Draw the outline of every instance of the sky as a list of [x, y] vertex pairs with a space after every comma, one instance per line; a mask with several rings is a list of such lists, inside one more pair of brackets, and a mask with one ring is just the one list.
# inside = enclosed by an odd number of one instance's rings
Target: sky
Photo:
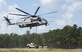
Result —
[[19, 19], [23, 17], [9, 15], [8, 13], [21, 13], [21, 12], [15, 9], [17, 7], [31, 14], [35, 14], [34, 13], [39, 5], [40, 7], [40, 8], [37, 14], [38, 15], [39, 15], [55, 11], [59, 11], [57, 13], [49, 14], [50, 15], [39, 16], [45, 19], [47, 19], [48, 22], [49, 20], [49, 25], [47, 26], [43, 26], [45, 25], [37, 27], [37, 31], [38, 33], [49, 32], [47, 31], [55, 29], [60, 28], [60, 29], [67, 25], [70, 25], [77, 24], [77, 25], [82, 27], [82, 21], [81, 23], [82, 19], [82, 0], [0, 0], [0, 33], [13, 33], [22, 34], [26, 33], [26, 31], [34, 32], [35, 34], [36, 30], [36, 27], [31, 28], [33, 29], [27, 28], [20, 28], [16, 25], [12, 26], [7, 26], [6, 22], [4, 21], [2, 20], [4, 20], [3, 16], [7, 16], [8, 14], [8, 18], [13, 20], [10, 21], [13, 22], [17, 22], [21, 20]]

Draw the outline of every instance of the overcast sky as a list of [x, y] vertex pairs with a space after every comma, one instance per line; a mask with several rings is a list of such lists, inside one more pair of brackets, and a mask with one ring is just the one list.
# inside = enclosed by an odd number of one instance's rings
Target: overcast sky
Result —
[[[77, 25], [82, 27], [82, 0], [0, 0], [0, 33], [13, 33], [11, 32], [19, 34], [24, 34], [27, 30], [28, 32], [29, 28], [22, 28], [22, 29], [17, 26], [18, 25], [12, 26], [7, 26], [6, 22], [2, 20], [4, 20], [4, 18], [2, 17], [8, 15], [9, 12], [16, 13], [22, 13], [18, 11], [14, 8], [17, 7], [31, 14], [35, 14], [34, 13], [36, 10], [38, 6], [40, 6], [40, 10], [38, 11], [37, 15], [46, 13], [54, 11], [58, 11], [58, 13], [51, 14], [43, 16], [40, 17], [47, 19], [49, 21], [53, 21], [48, 23], [50, 24], [47, 26], [43, 26], [37, 27], [38, 33], [46, 32], [53, 29], [62, 28], [67, 25], [70, 25], [77, 24]], [[21, 21], [20, 20], [21, 17], [15, 16], [13, 16], [9, 15], [9, 17], [10, 19], [14, 19], [10, 21], [15, 22]], [[35, 27], [30, 30], [32, 32], [36, 32], [36, 28]]]

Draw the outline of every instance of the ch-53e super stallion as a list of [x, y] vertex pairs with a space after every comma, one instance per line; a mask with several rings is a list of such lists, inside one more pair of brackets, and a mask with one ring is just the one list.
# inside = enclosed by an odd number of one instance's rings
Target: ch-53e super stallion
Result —
[[[41, 17], [39, 17], [43, 15], [47, 15], [47, 14], [55, 13], [59, 11], [50, 12], [50, 13], [42, 14], [42, 15], [36, 15], [40, 7], [37, 8], [37, 10], [35, 12], [34, 15], [32, 15], [18, 8], [16, 8], [18, 11], [20, 11], [20, 12], [24, 13], [24, 14], [14, 14], [14, 13], [9, 13], [10, 15], [24, 16], [23, 18], [20, 19], [24, 19], [23, 21], [20, 22], [13, 23], [10, 21], [10, 19], [8, 19], [8, 17], [4, 16], [5, 20], [6, 20], [8, 25], [18, 25], [20, 28], [30, 27], [30, 30], [33, 27], [44, 25], [46, 26], [48, 25], [48, 21], [45, 19]], [[28, 18], [30, 21], [27, 21]], [[25, 14], [25, 15], [24, 14]]]

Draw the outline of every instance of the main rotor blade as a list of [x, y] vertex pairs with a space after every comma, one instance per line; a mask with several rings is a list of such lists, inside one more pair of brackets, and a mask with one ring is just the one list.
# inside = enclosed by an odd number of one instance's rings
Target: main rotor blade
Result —
[[36, 15], [40, 7], [39, 6], [34, 14], [35, 15]]
[[15, 8], [18, 10], [28, 15], [30, 15], [30, 14], [18, 8]]
[[20, 19], [26, 19], [31, 17], [24, 17]]
[[39, 16], [46, 15], [58, 12], [59, 11], [53, 11], [55, 12], [46, 13], [41, 15], [37, 15]]
[[28, 15], [18, 14], [8, 13], [11, 15], [23, 16], [27, 16]]

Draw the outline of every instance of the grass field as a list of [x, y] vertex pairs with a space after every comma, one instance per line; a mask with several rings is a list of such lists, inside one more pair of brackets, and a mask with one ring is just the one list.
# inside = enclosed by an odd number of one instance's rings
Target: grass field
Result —
[[22, 48], [9, 48], [11, 49], [3, 48], [5, 49], [1, 48], [0, 47], [0, 52], [82, 52], [82, 49], [34, 49]]

